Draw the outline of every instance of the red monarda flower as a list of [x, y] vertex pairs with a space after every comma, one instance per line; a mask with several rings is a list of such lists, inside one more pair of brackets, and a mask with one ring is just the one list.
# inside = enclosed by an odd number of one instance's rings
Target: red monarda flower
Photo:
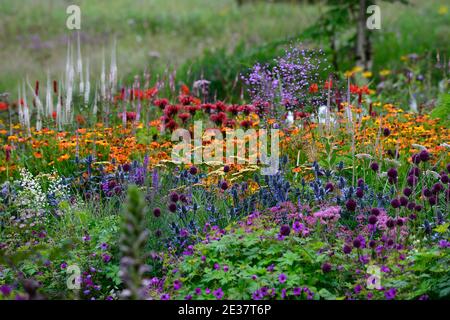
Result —
[[216, 109], [222, 112], [226, 111], [227, 109], [227, 107], [223, 102], [219, 101], [217, 102], [216, 103]]
[[162, 99], [156, 99], [153, 103], [153, 104], [161, 109], [164, 109], [169, 103], [168, 99], [164, 99], [166, 98]]
[[55, 111], [53, 111], [52, 113], [52, 117], [55, 121], [57, 117], [57, 112]]
[[309, 114], [304, 112], [298, 111], [296, 113], [295, 111], [294, 117], [295, 115], [295, 119], [300, 119], [305, 118], [309, 116]]
[[196, 111], [200, 109], [199, 108], [198, 106], [187, 106], [186, 108], [188, 112], [192, 115], [195, 115]]
[[188, 113], [182, 113], [177, 116], [182, 120], [183, 124], [184, 123], [192, 116]]
[[332, 88], [333, 83], [331, 79], [329, 81], [325, 81], [324, 88], [327, 89], [327, 90]]
[[174, 131], [178, 126], [178, 124], [174, 121], [176, 120], [170, 119], [168, 123], [167, 122], [166, 126], [170, 131]]
[[194, 102], [194, 98], [192, 96], [186, 95], [181, 95], [183, 96], [179, 96], [179, 100], [181, 104], [186, 106], [187, 105], [192, 104], [190, 103]]
[[0, 111], [4, 111], [8, 110], [8, 104], [5, 102], [1, 102], [0, 100]]
[[184, 95], [188, 95], [190, 94], [190, 90], [189, 87], [184, 84], [181, 87], [181, 93]]
[[12, 147], [10, 145], [6, 145], [5, 147], [4, 145], [5, 157], [6, 162], [9, 162], [10, 160], [11, 153]]
[[76, 121], [79, 125], [83, 125], [87, 122], [86, 121], [84, 117], [85, 116], [79, 115], [77, 115], [76, 117]]
[[164, 114], [169, 117], [176, 115], [179, 109], [177, 106], [173, 105], [167, 105], [164, 109]]
[[233, 114], [232, 115], [236, 116], [238, 113], [242, 111], [242, 107], [238, 105], [232, 105], [227, 108], [228, 113], [229, 112]]
[[145, 89], [144, 98], [146, 99], [150, 99], [154, 97], [158, 92], [158, 89], [155, 87], [151, 88], [150, 88], [146, 90]]
[[251, 120], [245, 120], [241, 121], [240, 125], [245, 128], [247, 129], [248, 128], [253, 124]]
[[218, 126], [219, 125], [223, 123], [227, 120], [227, 117], [225, 113], [224, 112], [220, 112], [216, 114], [212, 114], [210, 117], [211, 121], [215, 122]]
[[244, 114], [247, 115], [251, 114], [250, 113], [255, 111], [255, 108], [251, 105], [247, 105], [243, 106], [243, 110], [242, 108]]
[[309, 92], [312, 93], [317, 93], [318, 91], [318, 85], [315, 83], [313, 83], [309, 88]]
[[212, 104], [208, 104], [210, 103], [201, 105], [201, 107], [206, 113], [210, 113], [216, 109], [216, 106]]

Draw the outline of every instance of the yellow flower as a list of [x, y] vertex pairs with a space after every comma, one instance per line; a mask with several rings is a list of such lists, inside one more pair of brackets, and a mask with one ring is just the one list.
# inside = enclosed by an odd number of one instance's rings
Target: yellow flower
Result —
[[387, 69], [384, 69], [380, 71], [379, 74], [381, 76], [388, 76], [391, 72], [391, 71]]
[[345, 71], [344, 75], [345, 75], [346, 78], [349, 78], [353, 76], [354, 72], [352, 71]]
[[355, 66], [352, 70], [353, 73], [357, 73], [363, 71], [363, 68], [360, 66]]
[[440, 6], [438, 12], [440, 15], [444, 15], [448, 13], [448, 7], [443, 5], [444, 6]]
[[368, 71], [364, 72], [362, 73], [364, 74], [362, 74], [364, 78], [371, 78], [372, 76], [372, 72]]

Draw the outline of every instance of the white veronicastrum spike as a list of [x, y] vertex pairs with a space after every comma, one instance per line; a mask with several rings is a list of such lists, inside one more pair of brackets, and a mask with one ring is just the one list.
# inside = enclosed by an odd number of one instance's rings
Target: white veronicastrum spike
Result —
[[349, 126], [349, 131], [350, 129], [350, 124], [353, 124], [352, 113], [350, 106], [351, 105], [350, 96], [350, 78], [348, 78], [347, 98], [346, 112]]
[[105, 61], [105, 55], [104, 50], [103, 48], [102, 61], [101, 78], [100, 76], [101, 84], [101, 96], [103, 100], [106, 98], [106, 86]]
[[18, 113], [19, 121], [22, 127], [23, 126], [25, 125], [24, 120], [24, 115], [22, 101], [21, 92], [21, 88], [19, 83], [18, 88], [18, 102], [19, 100], [18, 107]]
[[46, 116], [51, 117], [53, 112], [53, 106], [52, 91], [50, 75], [50, 71], [48, 69], [47, 76], [46, 95], [46, 104], [45, 111]]
[[85, 85], [84, 98], [84, 102], [86, 106], [89, 102], [90, 89], [89, 68], [89, 60], [88, 58], [86, 65], [86, 80]]
[[80, 33], [78, 31], [77, 36], [77, 72], [79, 80], [79, 91], [80, 95], [82, 95], [84, 91], [83, 72], [83, 67], [81, 51], [80, 37]]
[[22, 85], [23, 101], [24, 107], [23, 105], [24, 121], [25, 127], [27, 128], [29, 135], [31, 135], [30, 124], [30, 111], [27, 102], [26, 95], [25, 84], [23, 81]]
[[61, 95], [61, 90], [58, 90], [57, 104], [56, 107], [56, 120], [59, 131], [60, 130], [62, 129], [62, 112]]
[[94, 102], [93, 111], [94, 120], [95, 120], [97, 115], [98, 109], [97, 103], [98, 99], [98, 90], [97, 86], [96, 86], [94, 98]]
[[43, 106], [39, 97], [35, 92], [33, 88], [30, 84], [28, 78], [27, 79], [27, 84], [31, 91], [33, 96], [36, 107], [36, 129], [37, 131], [41, 131], [42, 127], [42, 120]]
[[116, 53], [116, 39], [114, 39], [113, 44], [111, 56], [110, 75], [109, 81], [110, 83], [110, 90], [112, 95], [115, 93], [115, 89], [117, 84], [117, 72]]

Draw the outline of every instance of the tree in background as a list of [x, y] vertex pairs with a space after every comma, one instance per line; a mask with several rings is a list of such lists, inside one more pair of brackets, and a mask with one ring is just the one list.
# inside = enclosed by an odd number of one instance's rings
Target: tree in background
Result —
[[[327, 39], [329, 43], [329, 47], [333, 66], [335, 70], [339, 70], [339, 57], [341, 53], [347, 57], [349, 52], [353, 52], [353, 59], [357, 65], [366, 70], [371, 69], [373, 52], [372, 51], [371, 39], [372, 35], [377, 30], [368, 30], [366, 23], [371, 14], [366, 11], [369, 7], [377, 4], [377, 0], [324, 0], [320, 1], [308, 0], [265, 0], [269, 2], [277, 3], [281, 2], [302, 4], [307, 3], [317, 3], [321, 7], [325, 4], [325, 10], [321, 15], [316, 23], [307, 30], [304, 34], [308, 37], [319, 39]], [[385, 2], [397, 2], [408, 3], [408, 0], [381, 0]], [[254, 2], [257, 0], [237, 0], [239, 5], [249, 2]]]

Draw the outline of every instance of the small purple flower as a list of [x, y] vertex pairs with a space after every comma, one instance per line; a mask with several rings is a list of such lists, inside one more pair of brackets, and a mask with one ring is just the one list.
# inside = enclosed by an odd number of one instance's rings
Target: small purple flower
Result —
[[229, 270], [229, 268], [226, 264], [224, 267], [223, 265], [223, 270], [224, 272], [228, 272]]
[[380, 269], [381, 271], [385, 273], [389, 273], [391, 271], [389, 267], [388, 269], [388, 267], [383, 265]]
[[216, 270], [220, 270], [220, 265], [217, 263], [214, 264], [214, 269]]
[[300, 296], [302, 292], [302, 288], [301, 287], [297, 287], [293, 289], [293, 295], [296, 296]]
[[107, 263], [110, 262], [111, 258], [111, 256], [107, 254], [102, 254], [102, 258], [103, 262]]
[[195, 289], [195, 294], [197, 295], [201, 295], [202, 293], [202, 289], [198, 287]]
[[108, 249], [108, 247], [109, 247], [107, 243], [103, 243], [100, 245], [100, 249], [104, 251]]
[[181, 281], [177, 279], [177, 281], [176, 279], [173, 283], [173, 286], [174, 290], [178, 290], [181, 289], [182, 285], [182, 282]]
[[217, 300], [221, 300], [224, 295], [222, 288], [219, 288], [213, 292], [213, 294], [216, 298]]
[[358, 284], [358, 285], [355, 286], [354, 291], [357, 295], [358, 294], [362, 291], [362, 286]]
[[392, 300], [395, 299], [397, 291], [395, 288], [392, 288], [388, 290], [384, 293], [386, 299], [388, 300]]
[[440, 240], [439, 243], [439, 247], [442, 248], [450, 248], [450, 242], [446, 240]]
[[68, 265], [66, 262], [62, 262], [64, 263], [61, 263], [60, 268], [62, 269], [66, 269]]
[[168, 294], [162, 294], [160, 298], [162, 300], [169, 300], [170, 299], [170, 295]]
[[280, 283], [285, 283], [287, 279], [287, 276], [286, 275], [282, 273], [282, 274], [279, 275], [278, 279]]
[[3, 296], [9, 296], [12, 291], [12, 288], [9, 286], [5, 284], [5, 285], [0, 286], [0, 294], [1, 292]]

